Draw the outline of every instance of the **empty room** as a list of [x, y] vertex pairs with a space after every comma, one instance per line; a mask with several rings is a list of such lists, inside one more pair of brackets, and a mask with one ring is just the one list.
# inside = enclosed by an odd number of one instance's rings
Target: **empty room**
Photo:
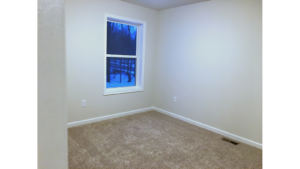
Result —
[[[55, 36], [65, 37], [62, 41], [52, 43], [65, 54], [65, 59], [53, 61], [63, 65], [66, 76], [60, 79], [66, 82], [65, 93], [59, 87], [52, 91], [66, 98], [64, 110], [68, 113], [59, 120], [69, 128], [60, 134], [59, 138], [51, 138], [45, 134], [46, 130], [38, 134], [45, 139], [40, 147], [55, 139], [68, 139], [61, 150], [55, 150], [57, 154], [67, 149], [66, 163], [56, 164], [54, 168], [96, 168], [234, 168], [262, 168], [262, 0], [64, 0], [57, 0], [63, 4], [63, 13], [55, 13], [64, 17], [58, 23], [64, 25]], [[47, 168], [53, 164], [39, 162], [39, 168]], [[39, 161], [52, 157], [50, 153], [40, 157]], [[57, 131], [61, 130], [57, 124]]]

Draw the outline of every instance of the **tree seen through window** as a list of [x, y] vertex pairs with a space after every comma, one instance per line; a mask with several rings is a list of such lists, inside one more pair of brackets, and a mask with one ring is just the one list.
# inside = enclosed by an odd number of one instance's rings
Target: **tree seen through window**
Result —
[[137, 27], [129, 25], [113, 22], [107, 21], [107, 55], [124, 55], [124, 57], [107, 57], [106, 83], [106, 87], [109, 88], [121, 87], [134, 86], [136, 85], [136, 58], [126, 58], [126, 55], [131, 56], [136, 56]]

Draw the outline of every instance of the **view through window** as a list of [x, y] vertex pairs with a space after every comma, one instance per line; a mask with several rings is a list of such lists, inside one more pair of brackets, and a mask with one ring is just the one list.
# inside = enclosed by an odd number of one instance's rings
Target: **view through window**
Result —
[[107, 67], [106, 74], [106, 88], [126, 87], [131, 86], [136, 86], [136, 74], [137, 52], [137, 28], [138, 27], [134, 26], [115, 22], [107, 21], [107, 52], [106, 69]]

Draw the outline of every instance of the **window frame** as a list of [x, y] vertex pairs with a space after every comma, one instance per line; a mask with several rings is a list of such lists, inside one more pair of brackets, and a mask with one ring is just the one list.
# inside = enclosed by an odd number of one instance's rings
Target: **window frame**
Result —
[[[140, 92], [144, 90], [144, 71], [145, 51], [146, 27], [146, 23], [147, 22], [134, 19], [119, 16], [105, 13], [105, 26], [104, 33], [105, 31], [104, 46], [104, 95], [107, 95], [118, 94], [136, 92]], [[129, 25], [136, 26], [137, 28], [137, 36], [136, 51], [136, 55], [115, 55], [107, 54], [107, 23], [108, 21], [126, 24]], [[136, 82], [136, 86], [123, 87], [111, 88], [106, 88], [107, 78], [106, 80], [107, 57], [129, 58], [136, 58], [136, 76], [135, 78]]]

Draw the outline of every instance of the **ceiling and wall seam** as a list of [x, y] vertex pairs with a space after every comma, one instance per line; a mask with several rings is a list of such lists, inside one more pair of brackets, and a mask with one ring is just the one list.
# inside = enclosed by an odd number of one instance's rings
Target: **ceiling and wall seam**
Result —
[[150, 0], [152, 1], [146, 0], [120, 0], [122, 1], [137, 5], [152, 9], [159, 11], [165, 10], [167, 9], [179, 7], [193, 4], [207, 1], [211, 1], [209, 0], [162, 0]]

